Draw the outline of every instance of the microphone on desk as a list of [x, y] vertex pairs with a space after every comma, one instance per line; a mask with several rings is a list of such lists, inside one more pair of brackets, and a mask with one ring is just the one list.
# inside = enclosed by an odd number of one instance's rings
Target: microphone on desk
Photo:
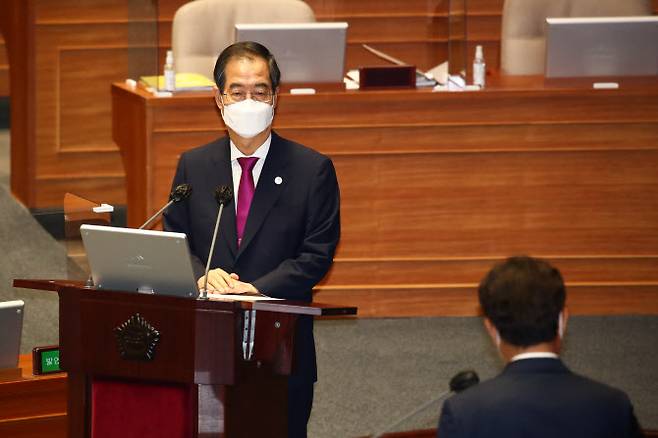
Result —
[[208, 255], [204, 278], [204, 287], [200, 299], [208, 299], [207, 296], [208, 274], [210, 269], [211, 259], [214, 252], [214, 248], [218, 234], [219, 226], [224, 206], [230, 203], [233, 198], [233, 191], [229, 186], [223, 185], [216, 188], [214, 195], [215, 199], [219, 205], [219, 209], [212, 240], [210, 250]]
[[384, 434], [398, 426], [400, 424], [418, 414], [426, 409], [430, 406], [439, 401], [454, 393], [455, 394], [460, 392], [479, 383], [480, 380], [478, 374], [472, 370], [466, 370], [460, 372], [451, 378], [449, 385], [449, 390], [442, 393], [438, 396], [428, 401], [422, 405], [416, 408], [377, 433], [371, 436], [374, 438], [379, 438]]
[[167, 208], [173, 204], [187, 199], [191, 195], [192, 191], [192, 186], [189, 184], [180, 184], [170, 193], [169, 200], [166, 204], [138, 228], [140, 229], [144, 229], [151, 225], [151, 223], [163, 213]]

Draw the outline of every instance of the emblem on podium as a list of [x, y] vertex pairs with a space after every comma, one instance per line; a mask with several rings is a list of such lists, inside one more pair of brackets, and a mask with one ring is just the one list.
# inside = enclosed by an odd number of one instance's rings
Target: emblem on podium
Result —
[[149, 323], [138, 313], [137, 313], [119, 326], [113, 329], [117, 340], [117, 345], [120, 355], [123, 359], [132, 360], [150, 361], [154, 358], [155, 350], [160, 338], [160, 332]]

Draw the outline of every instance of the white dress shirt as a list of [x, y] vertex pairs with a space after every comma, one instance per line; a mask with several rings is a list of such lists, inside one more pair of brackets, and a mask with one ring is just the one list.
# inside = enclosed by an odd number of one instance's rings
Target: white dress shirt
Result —
[[[234, 200], [234, 208], [237, 214], [238, 196], [239, 186], [242, 173], [242, 169], [237, 158], [248, 157], [240, 151], [231, 140], [230, 143], [230, 153], [232, 172]], [[254, 182], [254, 186], [256, 188], [271, 144], [271, 133], [262, 145], [258, 147], [254, 153], [249, 157], [257, 157], [259, 158], [252, 171]]]
[[557, 354], [550, 352], [530, 352], [526, 353], [523, 353], [513, 356], [510, 362], [513, 362], [519, 360], [527, 359], [548, 358], [557, 359], [559, 358]]

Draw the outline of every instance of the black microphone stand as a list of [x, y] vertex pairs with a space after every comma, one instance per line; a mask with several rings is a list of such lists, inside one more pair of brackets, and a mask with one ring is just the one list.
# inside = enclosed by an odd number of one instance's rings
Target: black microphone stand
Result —
[[216, 241], [218, 235], [219, 227], [224, 206], [232, 201], [233, 195], [232, 191], [229, 186], [223, 185], [225, 186], [219, 186], [215, 191], [215, 198], [219, 205], [219, 210], [214, 230], [213, 236], [205, 270], [204, 281], [204, 286], [199, 299], [203, 300], [207, 300], [208, 275]]
[[449, 390], [445, 391], [438, 396], [430, 400], [413, 410], [372, 436], [372, 438], [379, 438], [387, 432], [393, 429], [408, 419], [413, 417], [422, 412], [435, 403], [452, 393], [457, 393], [466, 389], [479, 383], [479, 377], [475, 371], [467, 370], [468, 371], [463, 371], [454, 376], [450, 381]]

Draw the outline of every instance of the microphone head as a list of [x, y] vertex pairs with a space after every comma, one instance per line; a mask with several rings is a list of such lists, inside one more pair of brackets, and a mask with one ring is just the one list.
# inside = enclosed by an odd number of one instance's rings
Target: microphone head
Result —
[[458, 393], [466, 389], [479, 383], [480, 380], [478, 374], [473, 370], [466, 370], [460, 372], [453, 377], [450, 381], [450, 390], [456, 393]]
[[233, 193], [230, 187], [226, 185], [222, 185], [217, 187], [215, 191], [215, 199], [219, 205], [226, 205], [232, 201], [233, 197]]
[[186, 199], [191, 195], [192, 191], [192, 186], [189, 184], [180, 184], [172, 191], [170, 195], [169, 200], [176, 203]]

